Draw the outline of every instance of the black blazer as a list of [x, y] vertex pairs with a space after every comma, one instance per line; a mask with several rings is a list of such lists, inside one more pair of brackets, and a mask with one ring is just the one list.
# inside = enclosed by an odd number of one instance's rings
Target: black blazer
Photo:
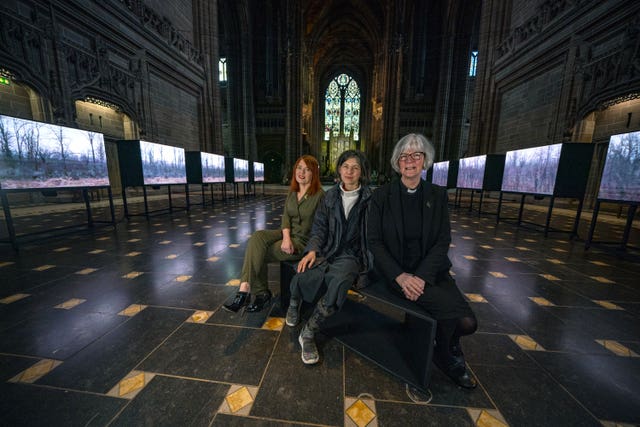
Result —
[[[373, 256], [373, 261], [376, 271], [392, 282], [403, 272], [400, 261], [403, 257], [404, 246], [403, 241], [404, 237], [401, 203], [401, 183], [397, 179], [374, 191], [369, 206], [367, 233], [369, 248]], [[421, 278], [429, 285], [435, 285], [442, 278], [442, 274], [448, 275], [451, 264], [447, 254], [451, 240], [451, 232], [448, 208], [448, 196], [445, 188], [421, 180], [424, 204], [423, 208], [421, 254], [422, 260], [415, 272], [406, 272], [411, 273]]]

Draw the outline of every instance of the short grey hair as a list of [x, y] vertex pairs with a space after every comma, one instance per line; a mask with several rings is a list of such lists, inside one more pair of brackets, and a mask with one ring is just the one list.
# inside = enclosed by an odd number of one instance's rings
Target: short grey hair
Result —
[[425, 153], [425, 156], [423, 165], [423, 169], [428, 170], [433, 164], [435, 157], [435, 149], [430, 141], [426, 137], [421, 134], [416, 134], [412, 133], [401, 138], [396, 144], [394, 148], [390, 162], [393, 169], [398, 173], [400, 173], [399, 164], [399, 156], [408, 149], [412, 150], [415, 152], [421, 152]]

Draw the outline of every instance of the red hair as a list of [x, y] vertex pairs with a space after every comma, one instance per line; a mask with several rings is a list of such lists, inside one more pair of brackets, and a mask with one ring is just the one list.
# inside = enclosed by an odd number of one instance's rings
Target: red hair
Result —
[[298, 192], [300, 189], [299, 185], [296, 179], [295, 180], [296, 169], [298, 165], [301, 161], [304, 161], [306, 165], [312, 172], [312, 177], [308, 191], [308, 195], [313, 195], [317, 193], [321, 188], [319, 172], [319, 164], [316, 158], [310, 155], [303, 155], [297, 159], [294, 165], [291, 176], [290, 191], [293, 192]]

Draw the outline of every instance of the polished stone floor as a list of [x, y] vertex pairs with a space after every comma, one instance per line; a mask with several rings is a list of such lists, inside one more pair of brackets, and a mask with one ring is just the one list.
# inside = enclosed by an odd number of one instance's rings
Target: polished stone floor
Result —
[[[413, 394], [404, 383], [329, 338], [320, 338], [321, 360], [317, 366], [302, 365], [296, 328], [285, 327], [277, 298], [261, 313], [237, 315], [221, 311], [221, 305], [235, 293], [247, 239], [255, 229], [278, 228], [284, 196], [267, 193], [169, 212], [123, 219], [121, 209], [117, 209], [118, 226], [102, 226], [20, 243], [19, 253], [6, 244], [0, 246], [0, 425], [95, 426], [144, 425], [249, 426], [316, 425], [347, 426], [598, 426], [639, 425], [640, 413], [640, 260], [634, 248], [622, 253], [605, 244], [583, 248], [588, 219], [581, 221], [579, 238], [570, 239], [568, 233], [552, 232], [546, 238], [538, 226], [504, 220], [497, 224], [495, 216], [452, 207], [453, 240], [450, 251], [455, 277], [479, 318], [479, 331], [463, 341], [467, 364], [480, 385], [473, 391], [458, 388], [434, 367], [429, 394]], [[43, 211], [14, 218], [18, 233], [82, 218], [84, 212], [49, 212]], [[620, 240], [625, 219], [603, 214], [595, 234], [598, 240]], [[558, 211], [551, 224], [558, 228], [570, 227], [574, 213]], [[539, 224], [544, 221], [544, 210], [526, 209], [526, 219]], [[278, 264], [270, 266], [270, 285], [275, 294], [279, 288]], [[629, 243], [639, 245], [637, 221]], [[518, 213], [512, 205], [505, 212]]]

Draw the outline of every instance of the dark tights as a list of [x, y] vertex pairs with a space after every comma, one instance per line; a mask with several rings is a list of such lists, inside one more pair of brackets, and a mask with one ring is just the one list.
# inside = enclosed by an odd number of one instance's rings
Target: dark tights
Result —
[[436, 335], [436, 345], [435, 349], [436, 357], [443, 362], [448, 363], [454, 360], [451, 350], [454, 346], [459, 348], [460, 344], [460, 337], [472, 334], [477, 330], [477, 321], [474, 315], [460, 318], [440, 320], [437, 322]]

